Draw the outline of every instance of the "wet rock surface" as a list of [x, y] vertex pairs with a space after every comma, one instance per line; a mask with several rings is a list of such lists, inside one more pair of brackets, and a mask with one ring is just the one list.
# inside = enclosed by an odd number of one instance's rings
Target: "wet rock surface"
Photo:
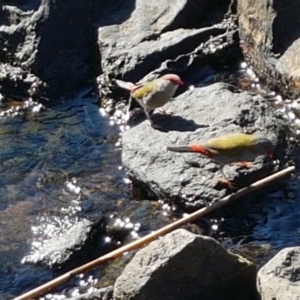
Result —
[[260, 294], [262, 300], [272, 299], [281, 300], [294, 299], [298, 299], [300, 294], [299, 274], [300, 264], [300, 247], [290, 247], [282, 250], [273, 258], [259, 270], [257, 280], [257, 287]]
[[[122, 162], [128, 168], [130, 176], [150, 189], [157, 195], [173, 198], [179, 198], [184, 200], [187, 206], [201, 206], [220, 198], [227, 193], [227, 189], [218, 186], [218, 178], [223, 175], [218, 171], [219, 166], [211, 160], [198, 154], [188, 153], [174, 153], [166, 150], [166, 145], [183, 145], [193, 143], [200, 143], [214, 137], [236, 132], [258, 133], [265, 135], [271, 139], [275, 146], [282, 147], [279, 143], [280, 125], [265, 100], [260, 96], [252, 96], [246, 92], [238, 93], [233, 93], [223, 84], [214, 84], [208, 87], [198, 88], [185, 92], [166, 105], [166, 109], [175, 113], [167, 116], [155, 113], [152, 118], [157, 125], [162, 126], [158, 129], [154, 129], [145, 121], [125, 132], [123, 138]], [[242, 167], [226, 166], [224, 170], [227, 177], [240, 187], [261, 178], [276, 167], [274, 165], [259, 158], [254, 162], [254, 168], [246, 169]]]
[[179, 229], [151, 243], [141, 250], [137, 252], [132, 260], [125, 268], [122, 274], [116, 281], [113, 295], [115, 300], [136, 299], [211, 299], [219, 300], [234, 299], [255, 299], [256, 292], [255, 287], [255, 281], [256, 269], [254, 265], [238, 256], [228, 253], [218, 242], [211, 238], [193, 234], [183, 229]]

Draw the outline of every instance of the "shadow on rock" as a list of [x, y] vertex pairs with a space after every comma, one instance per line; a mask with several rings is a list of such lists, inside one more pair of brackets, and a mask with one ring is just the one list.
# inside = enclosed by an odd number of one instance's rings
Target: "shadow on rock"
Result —
[[[230, 192], [226, 186], [218, 187], [218, 182], [222, 175], [219, 171], [219, 166], [212, 160], [196, 153], [174, 153], [166, 150], [167, 145], [186, 145], [194, 143], [200, 144], [212, 138], [231, 133], [257, 133], [265, 135], [271, 140], [276, 149], [284, 149], [285, 145], [283, 141], [284, 132], [279, 121], [275, 118], [274, 113], [265, 99], [258, 95], [254, 96], [246, 92], [238, 93], [232, 93], [224, 84], [214, 84], [209, 86], [188, 91], [177, 97], [171, 102], [166, 104], [165, 109], [173, 112], [177, 115], [169, 116], [154, 114], [152, 118], [155, 124], [162, 125], [159, 131], [143, 124], [136, 126], [125, 132], [122, 138], [122, 162], [134, 179], [142, 182], [155, 193], [171, 199], [182, 201], [188, 207], [202, 207], [223, 197]], [[275, 163], [267, 164], [258, 160], [254, 161], [255, 167], [247, 169], [235, 166], [226, 166], [224, 172], [231, 182], [238, 187], [244, 186], [260, 179], [278, 168]], [[282, 155], [285, 151], [276, 152], [276, 158], [280, 161], [286, 161]]]
[[97, 27], [109, 26], [112, 25], [121, 24], [130, 18], [131, 14], [132, 14], [136, 7], [136, 2], [135, 0], [131, 0], [127, 1], [117, 0], [119, 1], [114, 1], [109, 4], [108, 6], [105, 1], [101, 1], [104, 3], [98, 3], [97, 8], [97, 12], [95, 12], [95, 23]]
[[[191, 132], [195, 131], [200, 128], [204, 128], [209, 126], [205, 124], [198, 124], [192, 120], [191, 119], [189, 120], [182, 117], [178, 115], [166, 115], [158, 113], [159, 114], [152, 114], [151, 119], [152, 119], [154, 124], [158, 126], [155, 129], [161, 132], [177, 131], [180, 132]], [[145, 121], [145, 117], [141, 115], [128, 122], [129, 126], [135, 126], [139, 124], [144, 121]]]

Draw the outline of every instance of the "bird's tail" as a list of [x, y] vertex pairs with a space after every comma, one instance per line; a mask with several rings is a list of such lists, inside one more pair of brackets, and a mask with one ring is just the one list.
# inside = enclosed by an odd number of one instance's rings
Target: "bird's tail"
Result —
[[126, 82], [121, 80], [116, 79], [115, 81], [117, 85], [121, 88], [131, 91], [134, 91], [137, 87], [134, 83], [130, 82]]
[[167, 150], [175, 152], [192, 152], [189, 146], [167, 146]]
[[201, 154], [209, 157], [210, 155], [211, 157], [211, 153], [208, 148], [205, 147], [200, 145], [194, 144], [190, 144], [192, 145], [184, 146], [167, 146], [167, 150], [175, 152], [192, 152]]

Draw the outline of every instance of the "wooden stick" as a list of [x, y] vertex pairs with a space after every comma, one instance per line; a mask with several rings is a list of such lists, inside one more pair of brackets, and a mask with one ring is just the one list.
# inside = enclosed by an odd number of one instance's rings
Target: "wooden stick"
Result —
[[236, 193], [228, 195], [210, 206], [204, 207], [170, 224], [135, 241], [129, 244], [123, 246], [113, 251], [90, 262], [74, 269], [42, 285], [14, 299], [15, 300], [29, 300], [46, 293], [75, 276], [86, 271], [120, 256], [127, 252], [140, 248], [161, 236], [162, 236], [183, 225], [190, 222], [211, 212], [238, 198], [262, 188], [290, 174], [296, 169], [292, 166], [271, 175], [248, 186], [237, 191]]

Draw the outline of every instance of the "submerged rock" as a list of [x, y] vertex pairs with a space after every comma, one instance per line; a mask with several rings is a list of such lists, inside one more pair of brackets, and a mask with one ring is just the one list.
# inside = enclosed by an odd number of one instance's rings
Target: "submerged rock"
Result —
[[257, 287], [260, 294], [262, 300], [267, 300], [274, 299], [279, 300], [296, 299], [300, 298], [300, 285], [299, 281], [300, 277], [299, 273], [300, 267], [300, 247], [290, 247], [282, 250], [272, 259], [259, 270], [257, 280]]
[[147, 246], [137, 252], [132, 260], [125, 268], [122, 274], [116, 281], [114, 287], [114, 300], [121, 300], [149, 299], [164, 300], [170, 299], [175, 300], [179, 299], [224, 300], [228, 299], [243, 300], [249, 300], [256, 299], [257, 294], [255, 284], [256, 269], [254, 265], [241, 257], [227, 252], [216, 240], [208, 237], [193, 234], [183, 229], [179, 229], [151, 243]]
[[93, 222], [86, 219], [81, 220], [70, 229], [59, 236], [46, 241], [42, 246], [42, 247], [24, 258], [23, 263], [32, 263], [59, 269], [66, 267], [69, 269], [75, 266], [82, 264], [87, 258], [91, 259], [90, 251], [93, 249], [93, 256], [97, 255], [97, 245], [99, 242], [100, 238], [104, 233], [104, 222], [100, 217], [98, 221]]
[[[198, 154], [190, 153], [174, 153], [166, 150], [166, 145], [180, 145], [203, 142], [211, 138], [230, 133], [242, 132], [251, 133], [257, 133], [268, 136], [275, 146], [278, 146], [280, 127], [271, 108], [270, 109], [266, 100], [260, 96], [252, 96], [246, 92], [238, 93], [233, 93], [223, 84], [213, 84], [213, 85], [188, 91], [182, 94], [166, 105], [166, 109], [175, 113], [171, 116], [161, 115], [157, 113], [152, 116], [155, 123], [162, 126], [158, 129], [153, 129], [146, 121], [132, 128], [123, 134], [123, 147], [122, 158], [124, 166], [128, 168], [130, 176], [136, 181], [141, 183], [158, 195], [173, 198], [180, 198], [186, 200], [186, 205], [200, 206], [205, 205], [209, 202], [222, 197], [228, 192], [218, 184], [218, 179], [222, 176], [219, 171], [219, 166], [212, 160]], [[242, 187], [262, 177], [274, 169], [274, 165], [259, 158], [255, 162], [253, 168], [247, 169], [240, 166], [225, 166], [224, 171], [227, 177], [238, 187]]]

